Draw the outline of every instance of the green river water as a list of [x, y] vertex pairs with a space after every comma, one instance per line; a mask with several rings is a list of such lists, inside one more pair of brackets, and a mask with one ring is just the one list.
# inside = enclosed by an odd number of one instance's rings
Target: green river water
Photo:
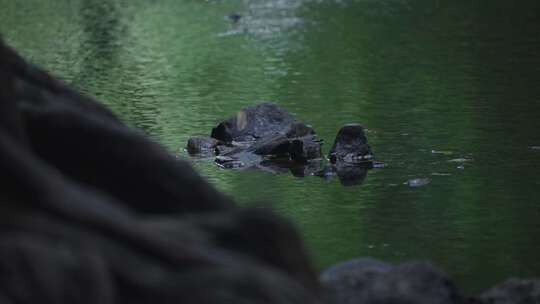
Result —
[[[268, 205], [295, 222], [303, 234], [317, 270], [356, 256], [370, 256], [392, 262], [427, 259], [447, 272], [468, 292], [477, 292], [509, 276], [540, 277], [540, 1], [344, 0], [340, 1], [276, 0], [269, 1], [137, 0], [0, 0], [0, 32], [6, 41], [31, 60], [82, 91], [101, 100], [129, 125], [138, 128], [189, 162], [213, 184], [243, 205]], [[362, 185], [344, 188], [337, 180], [326, 181], [317, 177], [295, 178], [291, 174], [275, 175], [266, 172], [220, 170], [210, 162], [190, 159], [182, 149], [191, 134], [208, 134], [213, 126], [245, 106], [266, 100], [274, 101], [314, 127], [325, 143], [323, 147], [326, 153], [340, 126], [353, 121], [364, 125], [376, 159], [387, 164], [387, 168], [371, 170]], [[431, 183], [413, 189], [403, 183], [412, 178], [429, 178]], [[233, 11], [243, 16], [237, 23], [226, 17]]]

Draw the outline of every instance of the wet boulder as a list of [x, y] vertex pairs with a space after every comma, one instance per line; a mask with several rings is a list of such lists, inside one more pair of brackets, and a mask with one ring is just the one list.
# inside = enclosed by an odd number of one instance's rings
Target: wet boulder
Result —
[[313, 136], [316, 134], [313, 128], [312, 127], [301, 122], [294, 122], [288, 126], [286, 130], [285, 136], [288, 138], [297, 138], [309, 136]]
[[240, 141], [251, 141], [281, 133], [282, 134], [286, 133], [295, 121], [294, 117], [285, 110], [274, 104], [268, 102], [245, 108], [241, 110], [234, 116], [220, 123], [212, 130], [211, 137], [225, 142]]
[[187, 145], [187, 149], [188, 153], [192, 155], [199, 154], [204, 154], [215, 153], [215, 150], [219, 142], [217, 139], [211, 137], [203, 136], [194, 136], [189, 138]]
[[328, 169], [320, 173], [325, 179], [329, 179], [333, 176], [337, 175], [342, 185], [347, 186], [360, 185], [366, 177], [368, 170], [373, 168], [373, 156], [365, 135], [363, 127], [360, 124], [352, 123], [344, 126], [340, 129], [330, 150], [328, 156], [331, 164]]
[[277, 133], [277, 135], [262, 139], [256, 142], [250, 147], [246, 150], [258, 155], [279, 156], [285, 156], [289, 153], [289, 149], [290, 143], [289, 139], [283, 135]]
[[[289, 166], [296, 166], [295, 162], [304, 163], [312, 159], [321, 158], [321, 151], [322, 141], [317, 139], [316, 133], [311, 126], [297, 120], [284, 109], [272, 103], [267, 102], [247, 107], [241, 110], [234, 116], [218, 124], [211, 132], [211, 137], [191, 137], [188, 143], [188, 153], [193, 154], [201, 154], [205, 151], [213, 151], [217, 157], [215, 161], [222, 168], [256, 168], [268, 171], [267, 168], [273, 168], [270, 172], [281, 172], [285, 163]], [[281, 163], [276, 166], [269, 166], [270, 162], [278, 159]]]
[[363, 258], [342, 263], [325, 270], [319, 277], [325, 291], [327, 302], [339, 304], [398, 304], [454, 304], [465, 303], [466, 300], [450, 280], [447, 275], [426, 263], [413, 262], [395, 266], [376, 260]]
[[329, 153], [328, 157], [333, 164], [339, 162], [349, 164], [353, 164], [371, 162], [373, 157], [371, 150], [367, 142], [363, 127], [359, 124], [347, 124], [340, 129], [336, 137], [333, 145]]
[[321, 146], [321, 142], [312, 136], [303, 136], [305, 137], [296, 138], [291, 141], [289, 147], [289, 151], [291, 159], [300, 162], [305, 162], [312, 159], [322, 158]]
[[490, 304], [533, 304], [540, 303], [540, 279], [508, 279], [508, 280], [498, 285], [483, 293], [480, 297], [481, 303]]

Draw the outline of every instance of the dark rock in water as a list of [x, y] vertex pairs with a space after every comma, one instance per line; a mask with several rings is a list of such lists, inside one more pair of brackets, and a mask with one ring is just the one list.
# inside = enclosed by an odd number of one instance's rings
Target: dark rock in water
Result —
[[[330, 150], [328, 157], [332, 164], [332, 168], [333, 175], [337, 175], [342, 185], [349, 186], [360, 185], [366, 178], [368, 170], [373, 168], [373, 156], [370, 148], [362, 126], [358, 124], [347, 124], [340, 129]], [[330, 178], [332, 174], [327, 174], [325, 178]]]
[[225, 142], [238, 141], [250, 141], [278, 134], [286, 134], [290, 126], [295, 120], [288, 112], [274, 104], [270, 103], [263, 103], [261, 104], [244, 108], [235, 115], [227, 120], [222, 122], [212, 130], [211, 137]]
[[242, 15], [238, 13], [232, 13], [227, 16], [229, 20], [235, 23], [239, 22], [242, 17]]
[[241, 210], [227, 197], [218, 192], [198, 175], [186, 162], [178, 159], [140, 133], [125, 126], [107, 109], [90, 98], [83, 96], [26, 62], [0, 41], [0, 210], [0, 302], [5, 303], [248, 303], [320, 303], [317, 294], [318, 283], [297, 232], [287, 222], [270, 212], [261, 210]]
[[290, 143], [289, 139], [283, 135], [278, 134], [268, 138], [264, 138], [256, 142], [250, 147], [246, 150], [254, 153], [258, 155], [281, 156], [289, 154], [289, 149]]
[[297, 161], [301, 162], [305, 162], [312, 159], [321, 158], [322, 156], [321, 147], [321, 143], [315, 139], [311, 136], [306, 136], [298, 138], [291, 141], [289, 148], [289, 151], [291, 159]]
[[188, 139], [187, 148], [188, 153], [193, 154], [191, 155], [198, 154], [205, 154], [210, 153], [214, 154], [219, 141], [211, 137], [203, 136], [194, 136]]
[[[315, 132], [310, 126], [296, 120], [285, 110], [272, 103], [263, 103], [258, 105], [247, 107], [238, 112], [236, 116], [218, 124], [212, 131], [211, 136], [219, 142], [215, 149], [215, 154], [224, 157], [216, 159], [216, 163], [222, 168], [254, 168], [272, 172], [282, 172], [283, 165], [296, 166], [295, 162], [304, 163], [312, 159], [321, 158], [321, 141], [317, 139]], [[271, 159], [281, 162], [274, 166], [268, 165]]]
[[239, 149], [239, 147], [244, 147], [244, 149], [250, 146], [248, 145], [240, 145], [242, 146], [231, 144], [225, 144], [221, 142], [215, 147], [214, 151], [217, 156], [222, 155], [227, 155], [233, 153], [233, 151], [238, 151]]
[[312, 127], [300, 122], [294, 122], [290, 125], [289, 125], [285, 135], [286, 135], [287, 138], [300, 138], [308, 136], [312, 136], [316, 134]]
[[362, 126], [358, 124], [347, 124], [340, 129], [337, 135], [328, 157], [332, 163], [340, 162], [349, 163], [358, 163], [371, 162], [373, 157]]
[[396, 304], [400, 303], [407, 304], [449, 304], [466, 303], [465, 299], [445, 274], [425, 263], [408, 263], [395, 266], [372, 259], [357, 259], [334, 266], [324, 271], [320, 276], [320, 281], [326, 291], [326, 298], [328, 303], [345, 304], [359, 303], [364, 304]]
[[323, 177], [328, 180], [337, 175], [342, 185], [349, 186], [361, 184], [367, 175], [367, 171], [373, 167], [372, 154], [362, 127], [357, 124], [348, 124], [340, 129], [329, 155], [332, 165], [323, 170], [321, 164], [314, 170], [306, 170], [307, 166], [300, 166], [322, 157], [322, 140], [317, 139], [314, 129], [306, 124], [297, 121], [285, 110], [271, 103], [264, 103], [258, 105], [247, 107], [240, 111], [236, 115], [221, 123], [212, 130], [212, 137], [220, 142], [215, 149], [216, 155], [225, 156], [216, 158], [216, 162], [220, 167], [229, 169], [254, 168], [275, 173], [283, 173], [287, 167], [296, 176], [317, 175]]
[[510, 279], [502, 283], [483, 293], [480, 297], [481, 303], [490, 304], [535, 304], [540, 303], [540, 279]]

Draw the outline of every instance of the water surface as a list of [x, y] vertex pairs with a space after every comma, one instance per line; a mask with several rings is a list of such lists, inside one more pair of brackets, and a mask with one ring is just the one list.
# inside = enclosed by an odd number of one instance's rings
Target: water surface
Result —
[[[295, 113], [298, 119], [310, 123], [325, 141], [326, 152], [341, 124], [358, 121], [368, 129], [368, 138], [377, 159], [388, 164], [387, 168], [370, 171], [362, 186], [344, 187], [336, 180], [328, 182], [315, 177], [297, 178], [287, 174], [277, 176], [262, 172], [223, 171], [204, 161], [189, 160], [213, 184], [245, 205], [270, 204], [280, 213], [294, 220], [301, 230], [318, 269], [355, 256], [371, 256], [393, 262], [426, 258], [451, 274], [468, 292], [477, 292], [509, 276], [540, 276], [540, 132], [540, 68], [539, 3], [535, 1], [460, 1], [384, 0], [332, 1], [284, 0], [264, 1], [124, 0], [22, 1], [0, 0], [0, 34], [25, 56], [86, 93], [97, 97], [130, 125], [140, 129], [182, 157], [187, 157], [183, 149], [190, 134], [208, 134], [213, 126], [246, 105], [269, 99]], [[405, 182], [415, 178], [430, 178], [429, 184], [411, 189]], [[233, 12], [242, 16], [237, 23], [226, 17]]]

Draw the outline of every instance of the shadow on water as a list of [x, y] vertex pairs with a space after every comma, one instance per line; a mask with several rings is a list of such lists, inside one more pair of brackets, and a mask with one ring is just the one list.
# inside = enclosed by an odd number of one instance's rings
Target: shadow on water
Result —
[[144, 72], [136, 65], [126, 65], [125, 58], [125, 47], [138, 37], [131, 36], [127, 21], [129, 12], [120, 8], [121, 2], [114, 0], [85, 0], [80, 3], [81, 28], [86, 38], [81, 46], [81, 54], [86, 57], [82, 65], [79, 76], [75, 81], [80, 87], [93, 87], [93, 95], [106, 102], [110, 96], [116, 95], [118, 91], [123, 92], [124, 97], [111, 106], [118, 114], [129, 121], [135, 127], [152, 135], [160, 132], [159, 125], [156, 120], [159, 116], [160, 111], [158, 105], [154, 102], [149, 102], [147, 93], [144, 89], [145, 83]]
[[106, 77], [108, 72], [119, 65], [118, 58], [121, 47], [121, 40], [125, 34], [125, 30], [120, 22], [121, 18], [120, 13], [116, 7], [116, 1], [104, 0], [87, 0], [81, 2], [80, 7], [81, 25], [86, 38], [82, 45], [81, 54], [91, 55], [84, 62], [83, 68], [81, 69], [79, 82], [87, 82], [99, 78]]
[[366, 178], [369, 170], [374, 166], [371, 164], [358, 165], [328, 164], [321, 160], [313, 160], [306, 163], [299, 163], [288, 160], [263, 160], [251, 169], [259, 170], [273, 174], [290, 174], [297, 178], [309, 178], [318, 177], [323, 179], [327, 182], [330, 182], [336, 179], [344, 186], [360, 186]]

